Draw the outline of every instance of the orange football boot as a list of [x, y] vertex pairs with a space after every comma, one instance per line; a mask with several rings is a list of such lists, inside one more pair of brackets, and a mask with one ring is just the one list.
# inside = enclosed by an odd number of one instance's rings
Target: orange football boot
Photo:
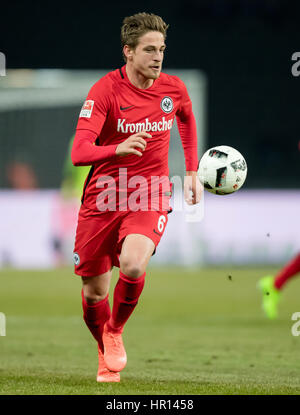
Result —
[[97, 375], [97, 382], [120, 382], [120, 375], [119, 373], [114, 371], [115, 372], [110, 371], [105, 365], [104, 358], [104, 356], [98, 344], [98, 359], [99, 363]]
[[111, 371], [115, 372], [119, 372], [125, 368], [127, 361], [127, 357], [125, 349], [123, 344], [122, 337], [121, 333], [117, 333], [109, 330], [106, 322], [104, 326], [102, 341], [104, 345], [104, 361], [107, 368]]

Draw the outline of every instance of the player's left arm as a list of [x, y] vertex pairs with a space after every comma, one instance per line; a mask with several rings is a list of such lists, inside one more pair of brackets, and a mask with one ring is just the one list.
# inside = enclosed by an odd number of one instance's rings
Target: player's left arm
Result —
[[197, 130], [195, 117], [192, 110], [192, 104], [186, 88], [181, 80], [182, 98], [180, 106], [176, 113], [176, 117], [178, 128], [182, 143], [184, 152], [186, 169], [186, 175], [184, 183], [184, 195], [185, 199], [188, 204], [195, 204], [200, 202], [203, 190], [203, 187], [197, 175], [198, 165], [199, 165], [197, 139]]

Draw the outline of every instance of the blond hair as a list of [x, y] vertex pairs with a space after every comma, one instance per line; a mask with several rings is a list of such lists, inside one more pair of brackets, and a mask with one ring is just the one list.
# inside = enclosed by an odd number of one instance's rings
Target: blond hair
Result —
[[[139, 38], [145, 34], [150, 31], [157, 31], [163, 34], [165, 40], [166, 38], [166, 33], [169, 26], [163, 20], [160, 16], [143, 12], [144, 13], [138, 13], [128, 17], [124, 18], [122, 27], [121, 28], [121, 39], [122, 51], [125, 44], [134, 50], [138, 44]], [[126, 58], [123, 52], [124, 59], [126, 63]]]

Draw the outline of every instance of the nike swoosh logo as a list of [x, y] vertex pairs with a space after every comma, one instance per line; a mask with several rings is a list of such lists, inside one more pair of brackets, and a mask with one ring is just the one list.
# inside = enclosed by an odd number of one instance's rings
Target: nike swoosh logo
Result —
[[153, 231], [153, 232], [160, 236], [161, 236], [160, 232], [159, 234], [154, 228]]
[[132, 106], [124, 107], [120, 106], [120, 110], [126, 110], [133, 107], [133, 104]]

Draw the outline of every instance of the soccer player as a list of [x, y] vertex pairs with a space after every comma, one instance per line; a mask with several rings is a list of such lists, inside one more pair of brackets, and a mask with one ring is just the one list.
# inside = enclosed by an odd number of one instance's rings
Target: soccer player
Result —
[[280, 292], [284, 286], [289, 280], [300, 272], [300, 252], [295, 257], [278, 272], [276, 276], [266, 276], [262, 278], [259, 282], [259, 288], [261, 289], [263, 296], [263, 300], [262, 304], [264, 312], [268, 318], [273, 319], [277, 318], [278, 314], [278, 305], [280, 298], [281, 293]]
[[[98, 364], [97, 382], [120, 382], [120, 372], [126, 365], [127, 357], [122, 338], [124, 326], [137, 304], [145, 283], [146, 267], [164, 232], [168, 219], [171, 188], [168, 176], [168, 154], [170, 130], [176, 117], [184, 151], [186, 167], [185, 196], [189, 204], [199, 203], [203, 189], [197, 177], [198, 162], [196, 124], [191, 101], [184, 84], [177, 76], [170, 76], [161, 72], [165, 48], [166, 33], [168, 25], [156, 14], [139, 13], [124, 19], [121, 29], [121, 40], [125, 65], [101, 78], [91, 89], [81, 110], [71, 155], [74, 166], [92, 165], [84, 186], [78, 220], [74, 252], [75, 274], [81, 276], [83, 284], [82, 295], [83, 314], [84, 320], [98, 344]], [[112, 311], [108, 301], [109, 288], [113, 265], [120, 268], [119, 278], [114, 290]]]

